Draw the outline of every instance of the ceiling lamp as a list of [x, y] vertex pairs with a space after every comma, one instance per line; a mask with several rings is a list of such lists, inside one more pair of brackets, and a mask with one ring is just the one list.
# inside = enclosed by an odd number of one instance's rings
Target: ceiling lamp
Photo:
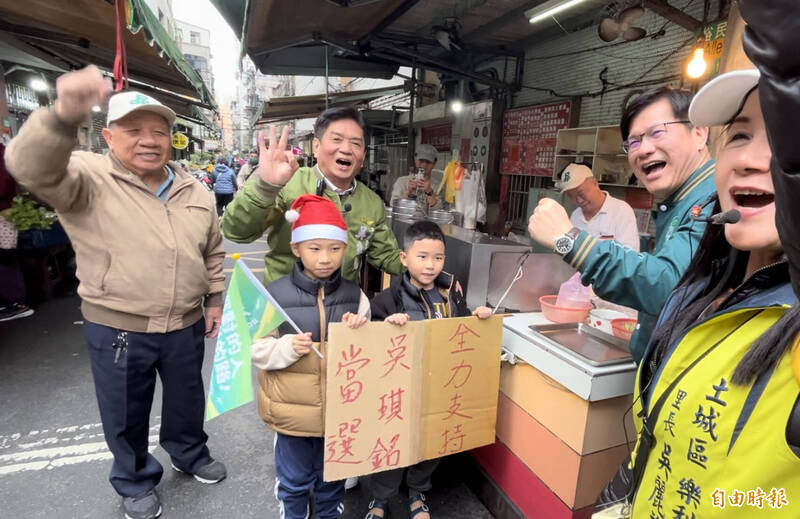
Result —
[[33, 78], [30, 82], [30, 87], [35, 91], [44, 91], [47, 89], [47, 85], [45, 81], [43, 79], [39, 78]]
[[551, 17], [557, 14], [583, 2], [587, 0], [550, 0], [542, 4], [525, 12], [524, 15], [528, 18], [530, 23], [533, 24], [538, 22], [543, 19]]
[[699, 46], [694, 50], [692, 59], [688, 63], [686, 71], [688, 77], [692, 79], [697, 79], [703, 76], [707, 69], [707, 64], [704, 58], [704, 50], [702, 46]]

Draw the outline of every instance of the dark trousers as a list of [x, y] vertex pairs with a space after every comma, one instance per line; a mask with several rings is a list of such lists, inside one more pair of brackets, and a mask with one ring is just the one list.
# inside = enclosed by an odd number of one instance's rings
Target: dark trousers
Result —
[[225, 207], [232, 201], [234, 197], [234, 193], [227, 194], [215, 193], [217, 209], [218, 216], [222, 216]]
[[26, 297], [26, 289], [16, 250], [10, 250], [0, 249], [0, 307], [8, 305], [10, 303], [17, 303], [21, 304], [25, 303]]
[[134, 496], [154, 488], [162, 478], [163, 468], [148, 451], [149, 420], [157, 373], [161, 379], [163, 390], [160, 436], [160, 443], [170, 456], [174, 466], [190, 474], [210, 461], [203, 425], [205, 400], [201, 370], [204, 353], [204, 319], [194, 325], [168, 333], [141, 333], [127, 332], [127, 344], [115, 360], [120, 330], [86, 321], [83, 331], [88, 345], [97, 398], [106, 442], [114, 457], [109, 479], [116, 491], [123, 496]]
[[276, 433], [275, 447], [276, 495], [282, 510], [281, 517], [285, 519], [306, 519], [309, 515], [309, 507], [310, 493], [313, 488], [315, 499], [314, 513], [321, 519], [334, 519], [340, 517], [344, 509], [342, 501], [345, 490], [343, 481], [331, 482], [323, 482], [324, 438], [319, 437], [296, 437]]
[[432, 475], [439, 463], [440, 458], [423, 461], [409, 467], [384, 471], [372, 474], [367, 477], [367, 485], [373, 498], [379, 501], [386, 501], [397, 495], [405, 474], [406, 483], [410, 491], [426, 492], [432, 488], [431, 479]]

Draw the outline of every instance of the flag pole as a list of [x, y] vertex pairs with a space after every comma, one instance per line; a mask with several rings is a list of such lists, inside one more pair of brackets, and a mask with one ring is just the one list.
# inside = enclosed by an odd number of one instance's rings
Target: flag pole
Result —
[[[267, 290], [261, 281], [257, 279], [244, 262], [240, 259], [240, 255], [236, 254], [234, 258], [236, 263], [242, 268], [242, 270], [246, 275], [262, 294], [266, 298], [270, 301], [292, 327], [296, 330], [298, 334], [305, 334], [288, 315]], [[312, 343], [311, 347], [315, 354], [321, 359], [323, 358], [321, 353]]]

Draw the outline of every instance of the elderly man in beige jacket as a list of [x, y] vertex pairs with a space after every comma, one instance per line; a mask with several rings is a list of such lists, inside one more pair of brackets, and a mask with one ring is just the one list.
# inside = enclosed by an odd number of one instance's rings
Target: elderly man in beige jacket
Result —
[[88, 118], [94, 105], [104, 105], [111, 92], [111, 85], [94, 66], [60, 76], [56, 84], [57, 98], [54, 107], [36, 110], [8, 146], [5, 157], [10, 174], [35, 194], [54, 207], [75, 248], [85, 333], [106, 442], [114, 457], [109, 480], [121, 497], [126, 518], [148, 519], [160, 516], [161, 506], [155, 490], [164, 469], [148, 451], [149, 419], [157, 372], [164, 386], [160, 443], [170, 455], [173, 469], [190, 474], [203, 483], [215, 483], [227, 476], [224, 465], [210, 456], [203, 427], [205, 398], [201, 373], [205, 338], [218, 334], [224, 285], [222, 241], [212, 198], [203, 186], [169, 158], [174, 112], [149, 96], [131, 91], [114, 95], [109, 101], [107, 127], [102, 130], [110, 151], [104, 155], [75, 151], [78, 124]]

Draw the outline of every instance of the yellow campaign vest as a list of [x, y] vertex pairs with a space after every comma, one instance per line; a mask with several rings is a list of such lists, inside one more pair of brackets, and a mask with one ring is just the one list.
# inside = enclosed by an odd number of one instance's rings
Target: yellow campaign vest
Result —
[[[760, 398], [753, 400], [759, 391], [752, 384], [745, 387], [733, 385], [731, 379], [737, 365], [753, 342], [784, 314], [786, 306], [737, 310], [711, 318], [688, 332], [666, 362], [649, 401], [650, 408], [686, 368], [713, 345], [719, 342], [717, 347], [688, 371], [666, 399], [653, 432], [656, 442], [651, 451], [633, 505], [632, 518], [705, 519], [800, 518], [800, 458], [792, 452], [785, 439], [786, 426], [800, 391], [793, 375], [791, 354], [784, 355], [763, 388]], [[637, 382], [634, 415], [641, 431], [639, 386]], [[751, 393], [751, 412], [746, 420], [745, 402]], [[743, 325], [726, 338], [738, 325]]]

